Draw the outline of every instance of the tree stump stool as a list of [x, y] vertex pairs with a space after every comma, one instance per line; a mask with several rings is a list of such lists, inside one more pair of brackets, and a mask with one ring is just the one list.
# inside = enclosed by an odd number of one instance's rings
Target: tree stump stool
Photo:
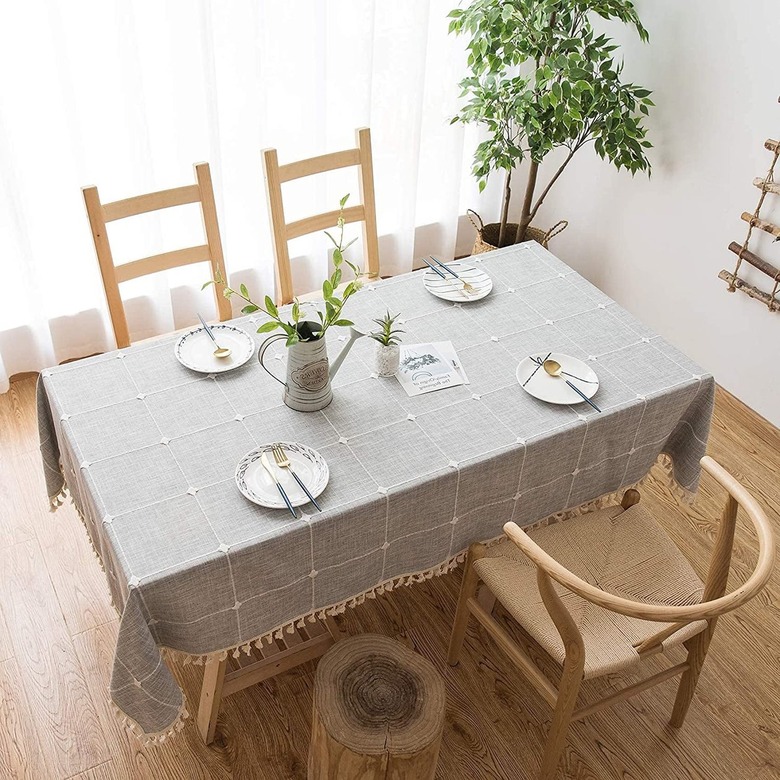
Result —
[[384, 636], [365, 634], [337, 642], [320, 660], [315, 677], [312, 737], [308, 765], [308, 780], [390, 780], [428, 780], [434, 777], [444, 722], [445, 692], [443, 680], [428, 661], [399, 643]]

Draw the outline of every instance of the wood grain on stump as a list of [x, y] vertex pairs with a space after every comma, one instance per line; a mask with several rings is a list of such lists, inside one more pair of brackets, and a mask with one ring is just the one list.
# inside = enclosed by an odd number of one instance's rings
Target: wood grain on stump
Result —
[[434, 777], [444, 720], [445, 692], [443, 681], [428, 661], [395, 641], [379, 635], [365, 634], [338, 642], [319, 662], [315, 678], [313, 728], [308, 771], [309, 780], [340, 780], [386, 778], [425, 780]]

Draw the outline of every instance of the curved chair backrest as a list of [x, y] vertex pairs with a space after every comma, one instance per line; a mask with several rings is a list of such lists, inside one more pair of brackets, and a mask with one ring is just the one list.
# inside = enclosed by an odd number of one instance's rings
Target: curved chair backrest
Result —
[[[91, 186], [82, 188], [83, 195], [91, 229], [117, 346], [123, 348], [130, 345], [130, 337], [124, 307], [119, 289], [120, 283], [149, 274], [199, 262], [209, 262], [211, 267], [211, 279], [226, 278], [222, 248], [209, 164], [203, 161], [194, 165], [196, 183], [180, 187], [137, 196], [109, 203], [101, 203], [97, 187]], [[171, 251], [115, 266], [105, 223], [161, 209], [184, 205], [190, 203], [200, 203], [206, 242], [204, 244]], [[230, 303], [222, 294], [222, 288], [214, 285], [215, 304], [221, 322], [232, 317]]]
[[[627, 616], [650, 621], [685, 624], [694, 621], [714, 618], [738, 608], [756, 596], [765, 586], [771, 574], [775, 557], [774, 535], [767, 516], [753, 497], [733, 476], [708, 455], [701, 459], [701, 465], [729, 494], [722, 518], [711, 561], [702, 601], [697, 604], [682, 606], [656, 605], [631, 600], [611, 594], [583, 580], [560, 564], [540, 547], [515, 523], [509, 522], [502, 527], [507, 535], [541, 571], [560, 584], [584, 599], [608, 610]], [[758, 539], [759, 553], [755, 569], [746, 581], [729, 594], [725, 594], [729, 571], [738, 506], [742, 506], [752, 523]]]
[[267, 149], [262, 153], [268, 201], [272, 224], [277, 283], [277, 304], [287, 304], [292, 302], [294, 294], [288, 243], [291, 239], [335, 226], [339, 217], [339, 211], [327, 212], [289, 223], [285, 218], [281, 184], [286, 182], [313, 175], [352, 166], [358, 166], [361, 204], [347, 207], [343, 211], [344, 223], [362, 222], [365, 259], [364, 271], [371, 278], [379, 277], [379, 255], [373, 177], [373, 166], [370, 133], [369, 128], [361, 128], [356, 131], [357, 148], [340, 151], [290, 163], [279, 166], [276, 148]]

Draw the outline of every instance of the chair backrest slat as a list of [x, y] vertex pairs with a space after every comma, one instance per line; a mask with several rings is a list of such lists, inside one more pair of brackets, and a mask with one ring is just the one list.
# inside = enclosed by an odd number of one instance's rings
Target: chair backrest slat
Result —
[[285, 221], [284, 206], [281, 187], [282, 183], [324, 172], [352, 166], [359, 166], [359, 184], [361, 205], [346, 208], [343, 215], [346, 223], [363, 222], [363, 243], [365, 255], [364, 271], [372, 278], [379, 277], [379, 257], [370, 132], [369, 128], [362, 128], [356, 131], [357, 148], [344, 150], [290, 163], [280, 166], [276, 149], [267, 149], [262, 153], [269, 209], [271, 216], [276, 270], [277, 292], [277, 302], [281, 304], [291, 303], [294, 291], [288, 244], [289, 240], [335, 226], [340, 212], [332, 211], [312, 216], [289, 223]]
[[198, 202], [200, 198], [200, 190], [198, 185], [189, 185], [181, 187], [164, 190], [103, 204], [104, 220], [108, 222], [157, 210]]
[[[194, 165], [197, 183], [102, 204], [96, 186], [84, 187], [82, 191], [118, 349], [129, 346], [130, 338], [124, 307], [119, 288], [119, 284], [145, 275], [200, 262], [210, 262], [212, 278], [225, 277], [224, 260], [209, 165], [205, 162]], [[200, 203], [206, 243], [199, 245], [171, 251], [115, 266], [106, 226], [108, 222], [189, 203]], [[232, 316], [230, 304], [214, 284], [215, 302], [220, 321], [225, 321]]]
[[114, 271], [118, 284], [123, 282], [153, 273], [200, 262], [206, 262], [210, 260], [209, 246], [205, 244], [171, 251], [133, 261], [116, 266]]
[[286, 164], [279, 167], [279, 178], [281, 183], [329, 171], [361, 164], [360, 149], [350, 149], [331, 153]]
[[[340, 213], [336, 210], [312, 216], [286, 224], [285, 233], [288, 240], [332, 227], [336, 224]], [[343, 212], [344, 223], [353, 223], [365, 220], [365, 211], [363, 205], [345, 208]]]

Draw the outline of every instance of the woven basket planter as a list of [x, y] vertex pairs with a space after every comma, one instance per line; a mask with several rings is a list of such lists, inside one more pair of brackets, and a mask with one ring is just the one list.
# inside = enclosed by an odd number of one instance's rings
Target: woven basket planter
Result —
[[[498, 249], [498, 240], [500, 229], [500, 223], [490, 223], [485, 225], [477, 213], [470, 209], [466, 212], [477, 233], [472, 253], [474, 255]], [[568, 225], [568, 221], [562, 220], [547, 231], [531, 226], [526, 229], [526, 240], [535, 240], [547, 249], [550, 238], [564, 230]], [[511, 235], [517, 232], [518, 223], [507, 223], [506, 230]]]

